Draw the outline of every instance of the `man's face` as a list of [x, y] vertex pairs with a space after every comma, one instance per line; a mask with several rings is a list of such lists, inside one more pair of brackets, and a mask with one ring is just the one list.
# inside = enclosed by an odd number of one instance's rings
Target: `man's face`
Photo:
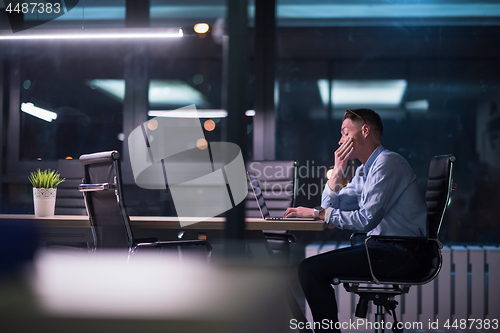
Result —
[[356, 149], [363, 141], [363, 137], [361, 129], [362, 124], [352, 122], [352, 119], [345, 119], [342, 124], [341, 129], [341, 137], [338, 143], [340, 145], [347, 141], [348, 137], [353, 139], [353, 151], [352, 158], [356, 158]]

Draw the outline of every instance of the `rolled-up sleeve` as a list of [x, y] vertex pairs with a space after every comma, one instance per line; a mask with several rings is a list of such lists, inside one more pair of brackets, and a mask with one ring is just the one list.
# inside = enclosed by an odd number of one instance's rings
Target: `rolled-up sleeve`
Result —
[[325, 222], [329, 223], [332, 212], [339, 210], [354, 210], [359, 209], [357, 196], [360, 194], [361, 188], [361, 178], [359, 175], [359, 170], [357, 170], [356, 175], [350, 183], [339, 191], [334, 191], [326, 184], [323, 191], [322, 196], [321, 207], [326, 209], [325, 216]]

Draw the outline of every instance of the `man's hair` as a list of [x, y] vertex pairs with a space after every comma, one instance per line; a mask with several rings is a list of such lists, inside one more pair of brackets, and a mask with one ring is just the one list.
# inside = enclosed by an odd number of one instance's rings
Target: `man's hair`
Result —
[[355, 122], [363, 124], [365, 123], [369, 125], [371, 129], [379, 140], [383, 133], [383, 124], [380, 117], [378, 113], [370, 109], [354, 109], [350, 110], [347, 110], [343, 117], [342, 122], [346, 119], [350, 119], [353, 123]]

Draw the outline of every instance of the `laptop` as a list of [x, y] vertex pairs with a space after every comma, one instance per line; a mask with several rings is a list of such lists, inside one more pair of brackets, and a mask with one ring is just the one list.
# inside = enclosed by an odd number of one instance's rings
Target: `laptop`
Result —
[[314, 221], [317, 219], [313, 218], [291, 217], [286, 218], [282, 217], [271, 217], [264, 198], [257, 178], [255, 174], [251, 172], [247, 172], [247, 176], [248, 178], [254, 194], [257, 201], [258, 206], [262, 216], [265, 220], [282, 221]]

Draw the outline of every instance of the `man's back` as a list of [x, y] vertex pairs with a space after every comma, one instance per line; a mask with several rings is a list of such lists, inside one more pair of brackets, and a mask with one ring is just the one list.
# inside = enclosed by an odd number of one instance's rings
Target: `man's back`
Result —
[[[369, 234], [378, 235], [412, 236], [421, 237], [427, 237], [427, 210], [425, 201], [416, 181], [416, 177], [410, 165], [403, 157], [396, 153], [388, 150], [383, 150], [372, 165], [370, 169], [374, 181], [387, 182], [382, 186], [377, 187], [387, 192], [380, 195], [390, 195], [392, 204], [388, 204], [388, 210], [380, 222]], [[386, 177], [390, 179], [382, 179]]]

